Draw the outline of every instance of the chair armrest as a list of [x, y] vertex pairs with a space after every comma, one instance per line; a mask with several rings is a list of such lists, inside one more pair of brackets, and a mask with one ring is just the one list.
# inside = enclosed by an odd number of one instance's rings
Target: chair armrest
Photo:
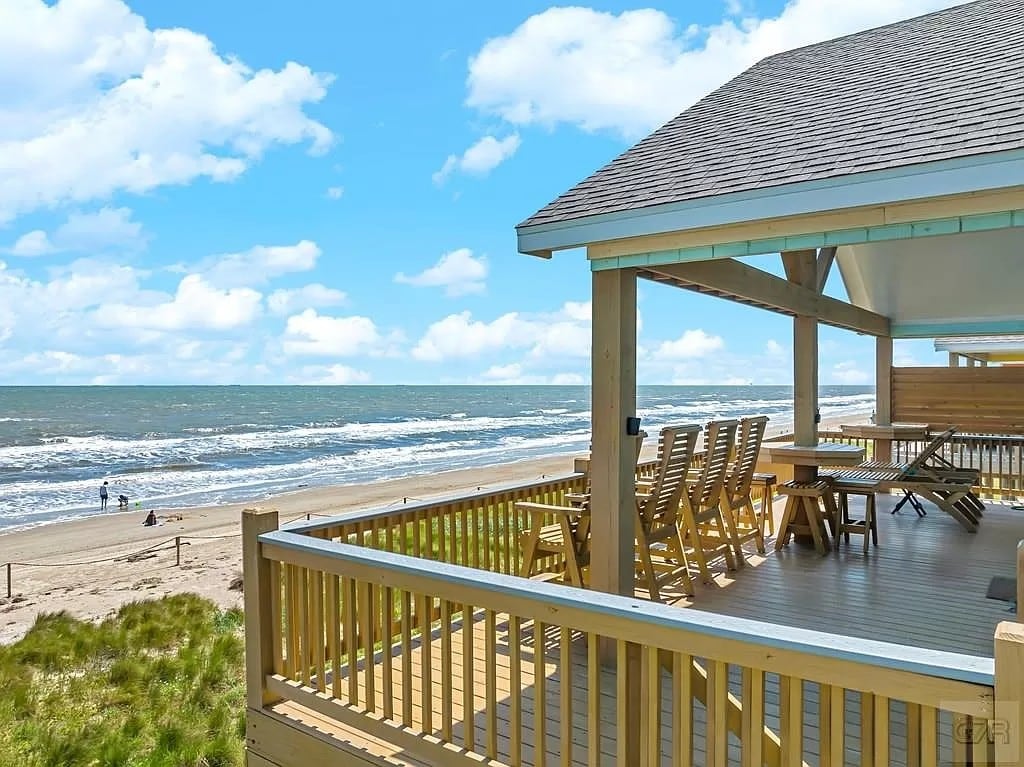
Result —
[[515, 509], [536, 514], [551, 514], [571, 516], [579, 516], [583, 511], [580, 507], [555, 505], [530, 502], [515, 502]]

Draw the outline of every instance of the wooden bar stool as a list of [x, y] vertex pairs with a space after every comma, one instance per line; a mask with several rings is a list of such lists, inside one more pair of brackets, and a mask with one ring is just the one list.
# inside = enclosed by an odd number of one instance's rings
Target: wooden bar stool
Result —
[[772, 512], [772, 501], [774, 494], [773, 488], [777, 482], [777, 475], [770, 473], [754, 473], [752, 485], [762, 487], [762, 495], [759, 513], [762, 535], [775, 534], [775, 527], [774, 516]]
[[[800, 534], [808, 534], [812, 537], [816, 550], [823, 556], [831, 549], [829, 538], [829, 530], [835, 536], [837, 512], [830, 483], [826, 478], [811, 482], [787, 482], [779, 485], [779, 493], [787, 497], [786, 507], [774, 548], [778, 550], [787, 543], [791, 535]], [[796, 522], [798, 511], [802, 508], [806, 516], [806, 524]]]
[[[876, 502], [876, 491], [873, 485], [869, 485], [837, 481], [833, 485], [833, 489], [838, 498], [837, 521], [835, 539], [835, 550], [839, 549], [839, 535], [842, 534], [846, 543], [850, 542], [850, 534], [863, 535], [863, 552], [867, 554], [869, 547], [869, 536], [873, 545], [878, 546]], [[864, 519], [851, 519], [849, 514], [848, 495], [861, 495], [865, 497], [865, 508]]]

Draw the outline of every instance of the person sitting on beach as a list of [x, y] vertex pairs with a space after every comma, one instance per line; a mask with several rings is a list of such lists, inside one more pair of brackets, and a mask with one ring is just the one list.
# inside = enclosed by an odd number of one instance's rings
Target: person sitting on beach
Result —
[[123, 494], [119, 494], [118, 497], [119, 504], [119, 508], [127, 509], [129, 504], [129, 499], [127, 495]]
[[155, 511], [151, 509], [148, 514], [143, 524], [145, 526], [154, 526], [158, 524], [156, 516]]

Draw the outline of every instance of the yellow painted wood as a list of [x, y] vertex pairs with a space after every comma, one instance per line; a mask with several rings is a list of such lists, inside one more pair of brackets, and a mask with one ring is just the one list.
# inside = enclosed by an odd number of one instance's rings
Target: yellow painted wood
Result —
[[401, 660], [401, 676], [402, 724], [407, 727], [412, 727], [413, 697], [412, 683], [413, 671], [412, 630], [412, 595], [403, 589], [400, 593]]
[[[369, 659], [374, 658], [374, 647], [375, 603], [373, 587], [371, 583], [364, 583], [358, 585], [362, 596], [359, 601], [362, 612], [361, 616], [362, 622], [361, 632], [363, 657]], [[376, 711], [376, 701], [375, 682], [376, 670], [373, 663], [365, 662], [364, 678], [365, 706], [368, 711], [372, 713]]]
[[706, 738], [707, 757], [709, 767], [726, 767], [728, 760], [728, 728], [726, 718], [728, 707], [728, 665], [719, 661], [713, 661], [708, 664], [708, 696], [709, 700], [706, 710], [707, 731]]
[[889, 699], [882, 696], [875, 696], [874, 701], [874, 761], [875, 767], [889, 767], [890, 759], [890, 720]]
[[523, 685], [521, 656], [522, 640], [521, 642], [522, 626], [518, 616], [509, 616], [509, 668], [511, 692], [510, 697], [510, 758], [512, 766], [522, 764]]
[[570, 628], [562, 627], [559, 631], [559, 683], [560, 705], [559, 718], [561, 722], [560, 735], [560, 762], [563, 767], [570, 767], [573, 763], [573, 700], [572, 691], [573, 669], [571, 634]]
[[545, 647], [544, 626], [542, 622], [535, 620], [533, 625], [534, 685], [533, 710], [534, 716], [534, 737], [533, 764], [537, 767], [542, 767], [546, 764], [547, 746], [547, 703], [546, 684], [547, 674], [545, 660]]
[[743, 767], [762, 767], [764, 762], [763, 736], [765, 705], [765, 680], [763, 671], [744, 667], [741, 674], [742, 696], [742, 732], [740, 737], [741, 743]]
[[1011, 764], [1024, 764], [1024, 624], [1006, 621], [999, 624], [995, 636], [995, 669], [996, 721], [1006, 728], [1006, 735], [994, 738], [996, 762], [1000, 765]]
[[938, 767], [937, 713], [937, 708], [930, 706], [922, 706], [920, 718], [921, 767]]
[[601, 697], [601, 672], [599, 650], [600, 638], [595, 634], [587, 634], [587, 729], [588, 767], [600, 767], [601, 720], [602, 716]]
[[272, 700], [266, 693], [263, 682], [267, 674], [273, 673], [278, 662], [280, 644], [275, 638], [281, 612], [274, 613], [274, 592], [280, 589], [279, 581], [274, 579], [271, 562], [263, 558], [258, 535], [278, 528], [278, 515], [276, 511], [265, 511], [246, 509], [242, 515], [243, 561], [246, 643], [246, 670], [247, 704], [253, 708], [259, 708]]

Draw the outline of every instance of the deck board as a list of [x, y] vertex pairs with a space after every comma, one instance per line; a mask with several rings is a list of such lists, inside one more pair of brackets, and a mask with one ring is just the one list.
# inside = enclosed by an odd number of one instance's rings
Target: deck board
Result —
[[[1024, 514], [990, 504], [977, 533], [970, 534], [932, 506], [924, 519], [907, 509], [895, 516], [888, 514], [896, 498], [879, 496], [879, 545], [863, 556], [859, 536], [823, 558], [811, 548], [791, 544], [779, 552], [751, 553], [749, 566], [728, 574], [720, 562], [714, 584], [697, 586], [695, 597], [677, 599], [680, 609], [695, 609], [941, 650], [991, 656], [995, 624], [1012, 616], [1010, 604], [984, 598], [990, 577], [1015, 574], [1016, 541], [1024, 536]], [[588, 765], [588, 699], [586, 639], [573, 636], [571, 677], [571, 742], [560, 743], [562, 669], [555, 627], [548, 627], [544, 649], [545, 751], [547, 764]], [[488, 700], [486, 659], [495, 659], [497, 762], [511, 763], [512, 728], [510, 642], [508, 616], [496, 616], [497, 638], [492, 656], [487, 654], [484, 611], [477, 611], [472, 617], [472, 720], [477, 751], [487, 742]], [[441, 643], [439, 626], [431, 636], [429, 656], [417, 636], [411, 652], [411, 699], [414, 729], [422, 727], [422, 668], [427, 657], [434, 676], [431, 699], [433, 735], [442, 735]], [[536, 712], [533, 625], [528, 620], [520, 627], [521, 667], [523, 763], [535, 765]], [[451, 623], [452, 741], [459, 746], [466, 744], [462, 681], [464, 677], [464, 626], [460, 616]], [[615, 764], [616, 706], [614, 673], [601, 670], [601, 764]], [[804, 762], [818, 765], [818, 685], [804, 682]], [[846, 764], [860, 763], [860, 695], [846, 691]], [[907, 764], [906, 706], [896, 701], [889, 712], [891, 764]], [[661, 672], [663, 764], [670, 764], [673, 706], [670, 676]], [[779, 731], [778, 677], [767, 673], [765, 687], [766, 724]], [[705, 764], [704, 709], [694, 702], [694, 764]], [[400, 645], [393, 648], [392, 678], [396, 719], [401, 720], [402, 659]], [[950, 763], [952, 756], [949, 713], [940, 715], [939, 763]], [[400, 763], [399, 753], [368, 737], [359, 747], [391, 764]], [[379, 655], [372, 665], [375, 710], [381, 712], [384, 701], [383, 667]], [[740, 748], [735, 736], [729, 736], [729, 764], [739, 764]], [[401, 758], [429, 761], [432, 745], [424, 742], [424, 753], [406, 752]], [[729, 667], [730, 690], [740, 690], [740, 668]], [[360, 700], [366, 701], [366, 664], [358, 671]], [[297, 710], [293, 702], [278, 705], [283, 713]], [[342, 736], [350, 742], [355, 736], [349, 727]]]

